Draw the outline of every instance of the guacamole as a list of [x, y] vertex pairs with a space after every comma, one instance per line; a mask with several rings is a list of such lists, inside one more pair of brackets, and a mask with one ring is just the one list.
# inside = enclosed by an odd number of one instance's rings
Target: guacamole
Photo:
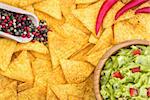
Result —
[[130, 47], [120, 49], [117, 53], [113, 55], [107, 60], [101, 73], [100, 82], [100, 92], [104, 100], [150, 100], [150, 46], [136, 45], [131, 45], [133, 46], [128, 46]]

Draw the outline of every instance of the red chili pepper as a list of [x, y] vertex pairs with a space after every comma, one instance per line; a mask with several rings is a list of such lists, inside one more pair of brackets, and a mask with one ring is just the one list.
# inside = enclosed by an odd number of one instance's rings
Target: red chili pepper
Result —
[[137, 68], [133, 68], [131, 69], [132, 73], [140, 72], [140, 70], [141, 72], [140, 67], [135, 67]]
[[123, 77], [119, 71], [115, 71], [117, 72], [114, 72], [112, 76], [118, 78], [123, 79]]
[[142, 50], [139, 49], [135, 50], [132, 52], [134, 56], [135, 55], [141, 55], [141, 51]]
[[98, 14], [96, 23], [96, 27], [95, 32], [96, 30], [96, 35], [98, 35], [98, 33], [103, 22], [104, 18], [105, 17], [107, 13], [118, 0], [105, 0], [105, 1], [100, 9]]
[[142, 7], [144, 8], [139, 8], [141, 9], [136, 10], [135, 14], [144, 13], [150, 13], [150, 7]]
[[130, 88], [129, 92], [130, 90], [130, 96], [134, 96], [138, 95], [138, 90], [134, 88]]
[[150, 88], [148, 88], [147, 91], [147, 96], [150, 97]]
[[115, 17], [115, 21], [116, 20], [122, 15], [130, 9], [134, 7], [144, 3], [150, 0], [131, 0], [131, 1], [121, 8], [117, 13]]

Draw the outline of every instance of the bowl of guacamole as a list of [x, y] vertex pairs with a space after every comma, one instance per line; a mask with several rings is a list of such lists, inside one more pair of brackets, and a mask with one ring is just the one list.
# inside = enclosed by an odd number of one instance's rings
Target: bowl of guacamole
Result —
[[99, 63], [94, 73], [94, 85], [95, 93], [97, 100], [150, 100], [150, 41], [142, 40], [131, 40], [116, 45], [114, 46], [105, 53], [99, 62]]

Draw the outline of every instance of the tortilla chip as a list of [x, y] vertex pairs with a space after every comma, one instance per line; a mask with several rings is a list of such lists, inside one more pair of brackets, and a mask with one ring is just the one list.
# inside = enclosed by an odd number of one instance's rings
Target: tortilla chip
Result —
[[69, 95], [68, 98], [68, 100], [83, 100], [83, 98], [71, 95]]
[[50, 76], [50, 72], [52, 71], [51, 62], [47, 60], [38, 58], [36, 58], [32, 63], [33, 72], [35, 77], [34, 82], [34, 86], [37, 87], [37, 86], [46, 87], [47, 85], [48, 80]]
[[42, 54], [37, 52], [31, 51], [29, 52], [36, 58], [38, 58], [48, 60], [50, 61], [50, 54]]
[[111, 27], [110, 27], [106, 29], [105, 29], [101, 36], [100, 37], [96, 44], [88, 53], [88, 55], [93, 52], [93, 53], [101, 49], [103, 49], [109, 47], [111, 44], [112, 46], [113, 40], [113, 31]]
[[97, 40], [98, 42], [98, 38], [96, 38], [92, 33], [89, 38], [89, 43], [91, 43], [96, 44]]
[[63, 31], [64, 29], [64, 34], [63, 32], [62, 36], [68, 38], [66, 37], [70, 38], [80, 41], [87, 42], [89, 37], [87, 36], [89, 35], [87, 35], [83, 32], [72, 25], [67, 23], [64, 23], [62, 26]]
[[[51, 57], [53, 68], [56, 68], [59, 64], [59, 60], [64, 58], [64, 59], [69, 57], [75, 52], [80, 49], [83, 45], [87, 43], [87, 39], [86, 38], [81, 40], [77, 39], [77, 41], [75, 37], [74, 39], [72, 38], [64, 38], [54, 32], [49, 32], [48, 35], [49, 48], [51, 56]], [[72, 33], [75, 34], [79, 34], [77, 33]]]
[[147, 33], [146, 30], [142, 25], [138, 24], [134, 25], [129, 23], [130, 22], [124, 21], [122, 22], [118, 22], [118, 23], [114, 25], [114, 41], [115, 43], [119, 43], [127, 40], [138, 39], [146, 39], [150, 40], [150, 34]]
[[66, 20], [66, 23], [68, 23], [72, 25], [81, 30], [87, 34], [90, 34], [90, 32], [77, 18], [72, 14], [71, 10], [76, 8], [75, 1], [76, 0], [60, 0], [62, 13]]
[[5, 71], [1, 71], [1, 74], [10, 78], [24, 82], [32, 82], [33, 80], [33, 76], [31, 67], [29, 58], [27, 54], [27, 51], [22, 51], [22, 53], [15, 59], [13, 59], [15, 60], [11, 62], [7, 70]]
[[69, 100], [67, 99], [68, 95], [72, 95], [77, 96], [82, 98], [84, 94], [85, 88], [84, 86], [86, 85], [82, 83], [83, 84], [67, 84], [53, 85], [51, 87], [52, 90], [60, 100]]
[[23, 9], [34, 14], [34, 9], [32, 5], [27, 6], [23, 7]]
[[47, 92], [46, 100], [58, 100], [58, 99], [51, 89], [50, 85], [48, 83]]
[[[76, 17], [92, 32], [95, 36], [95, 25], [98, 13], [100, 8], [104, 2], [106, 0], [100, 0], [100, 1], [87, 7], [87, 8], [80, 9], [76, 9], [71, 12], [74, 14], [75, 18]], [[118, 1], [107, 14], [103, 22], [103, 28], [105, 28], [109, 27], [115, 23], [114, 17], [119, 9], [123, 7], [124, 5], [124, 4]], [[134, 13], [131, 11], [129, 11], [126, 13], [118, 19], [118, 21], [127, 19], [133, 17]]]
[[75, 0], [75, 3], [78, 4], [82, 4], [93, 3], [99, 0]]
[[[53, 69], [53, 70], [50, 75], [48, 83], [51, 84], [65, 84], [66, 83], [66, 79], [65, 78], [62, 70], [60, 66], [56, 67], [58, 68]], [[52, 80], [53, 80], [53, 81], [52, 82]]]
[[89, 55], [87, 55], [86, 60], [87, 61], [92, 64], [92, 65], [97, 66], [98, 63], [100, 59], [103, 55], [111, 46], [104, 49], [101, 49], [97, 51], [92, 53]]
[[37, 10], [41, 11], [48, 14], [49, 15], [55, 18], [60, 20], [61, 19], [62, 19], [61, 11], [60, 4], [59, 0], [45, 0], [36, 4], [34, 4], [34, 8]]
[[2, 39], [1, 37], [0, 42], [0, 49], [1, 47], [0, 52], [1, 52], [0, 55], [0, 59], [1, 57], [0, 62], [0, 69], [4, 71], [5, 70], [7, 69], [9, 64], [11, 60], [11, 58], [15, 50], [16, 44], [16, 42], [8, 39]]
[[9, 78], [2, 75], [0, 75], [0, 90], [4, 89], [4, 87], [5, 89], [7, 85], [14, 81], [14, 80]]
[[0, 90], [0, 99], [3, 100], [17, 100], [17, 91], [16, 90], [17, 86], [17, 82], [15, 81], [13, 82], [12, 82], [8, 85], [7, 86], [5, 89]]
[[24, 83], [24, 82], [20, 84], [19, 84], [17, 88], [17, 91], [20, 92], [28, 89], [33, 87], [33, 83], [31, 81], [30, 83], [28, 82]]
[[78, 51], [71, 56], [70, 59], [82, 61], [85, 61], [85, 58], [88, 52], [91, 48], [93, 48], [94, 45], [90, 43], [88, 43], [84, 46]]
[[65, 21], [65, 20], [63, 17], [62, 20], [57, 20], [54, 18], [50, 16], [45, 13], [35, 10], [35, 14], [37, 15], [40, 20], [46, 20], [49, 30], [50, 29], [54, 30], [59, 33], [60, 31], [61, 33], [61, 29], [59, 28], [61, 24], [62, 25]]
[[48, 54], [49, 53], [48, 49], [44, 44], [37, 41], [36, 42], [32, 43], [34, 42], [29, 42], [25, 44], [22, 43], [18, 43], [16, 47], [15, 52], [25, 50], [33, 51], [44, 54]]
[[92, 65], [86, 62], [71, 60], [61, 60], [60, 63], [61, 61], [61, 66], [64, 73], [66, 79], [68, 83], [80, 83], [84, 81], [84, 79], [85, 81], [88, 76], [89, 78], [89, 75], [93, 72], [94, 68]]
[[35, 88], [28, 89], [24, 91], [18, 93], [18, 100], [46, 100], [46, 96], [44, 91], [43, 93], [43, 89], [42, 91], [39, 87], [33, 87]]

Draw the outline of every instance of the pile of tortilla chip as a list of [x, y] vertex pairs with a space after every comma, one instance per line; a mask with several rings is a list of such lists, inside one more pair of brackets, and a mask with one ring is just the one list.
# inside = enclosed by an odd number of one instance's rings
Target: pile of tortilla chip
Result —
[[[129, 0], [121, 0], [116, 3], [108, 13], [105, 18], [103, 24], [103, 29], [102, 33], [100, 37], [96, 37], [95, 32], [95, 24], [97, 15], [100, 8], [105, 0], [0, 0], [0, 2], [6, 3], [23, 9], [35, 14], [40, 19], [46, 20], [49, 29], [52, 30], [48, 34], [48, 47], [41, 43], [37, 42], [31, 42], [24, 44], [18, 43], [14, 41], [4, 38], [0, 38], [0, 92], [0, 100], [96, 100], [94, 93], [93, 84], [93, 72], [99, 61], [105, 52], [115, 44], [122, 42], [127, 40], [138, 39], [150, 40], [150, 15], [144, 14], [134, 15], [134, 9], [127, 12], [116, 21], [113, 18], [118, 10]], [[150, 6], [149, 2], [144, 4], [140, 6]]]

